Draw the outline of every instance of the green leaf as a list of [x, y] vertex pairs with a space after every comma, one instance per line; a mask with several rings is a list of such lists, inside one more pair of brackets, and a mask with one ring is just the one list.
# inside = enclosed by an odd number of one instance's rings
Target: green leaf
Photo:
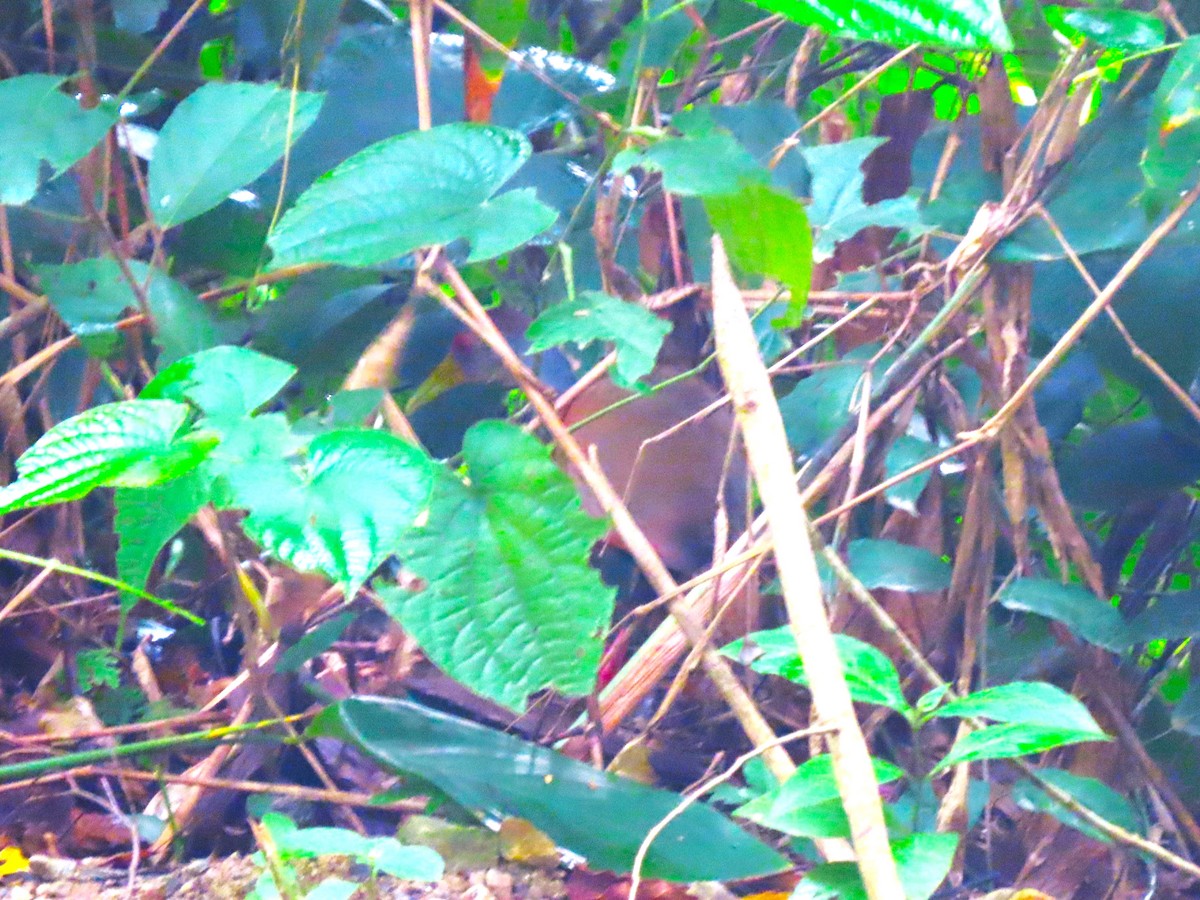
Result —
[[190, 412], [185, 405], [163, 400], [132, 400], [98, 406], [53, 427], [16, 461], [19, 479], [0, 490], [0, 513], [78, 499], [98, 487], [144, 486], [169, 480], [195, 467], [213, 448], [213, 441], [198, 437], [178, 439], [176, 435]]
[[[1105, 819], [1133, 833], [1141, 833], [1137, 812], [1126, 798], [1098, 779], [1078, 775], [1061, 769], [1047, 768], [1038, 771], [1038, 775], [1047, 782], [1069, 794], [1081, 805]], [[1111, 843], [1113, 839], [1088, 824], [1078, 815], [1053, 798], [1032, 780], [1024, 779], [1013, 786], [1010, 796], [1021, 809], [1052, 815], [1061, 822], [1103, 843]]]
[[[852, 698], [856, 701], [881, 705], [908, 716], [911, 709], [904, 696], [899, 677], [894, 665], [882, 651], [853, 637], [839, 634], [834, 639]], [[800, 684], [807, 684], [807, 677], [794, 640], [788, 627], [757, 632], [736, 641], [721, 650], [724, 655], [746, 664], [756, 672], [783, 677]]]
[[815, 24], [835, 35], [902, 46], [910, 44], [923, 44], [956, 48], [1007, 51], [1014, 47], [997, 0], [907, 0], [899, 4], [891, 0], [750, 0], [757, 6], [804, 24]]
[[[783, 784], [744, 804], [732, 814], [750, 820], [758, 824], [793, 836], [818, 838], [827, 837], [850, 837], [849, 824], [841, 807], [830, 755], [821, 755], [809, 759]], [[884, 784], [904, 777], [904, 771], [890, 762], [874, 759], [873, 766], [878, 784]]]
[[1146, 198], [1151, 210], [1170, 208], [1178, 199], [1179, 194], [1193, 186], [1200, 171], [1200, 53], [1200, 34], [1186, 39], [1175, 53], [1155, 92], [1144, 154], [1140, 163], [1146, 182]]
[[297, 671], [307, 662], [327, 650], [336, 642], [355, 619], [355, 613], [346, 612], [326, 621], [307, 633], [293, 645], [287, 648], [279, 657], [274, 669], [281, 673]]
[[408, 535], [401, 553], [405, 564], [426, 583], [423, 589], [410, 593], [398, 590], [382, 593], [385, 607], [418, 642], [434, 662], [471, 689], [513, 709], [523, 708], [529, 694], [548, 687], [573, 697], [588, 693], [594, 684], [613, 607], [613, 591], [588, 564], [591, 545], [606, 531], [606, 524], [585, 514], [573, 483], [551, 459], [549, 449], [517, 427], [503, 421], [485, 420], [469, 429], [462, 448], [469, 483], [447, 474], [436, 483], [428, 522]]
[[[404, 701], [378, 698], [354, 698], [327, 709], [316, 720], [309, 732], [350, 742], [392, 771], [411, 773], [431, 783], [468, 810], [493, 819], [519, 815], [552, 838], [556, 844], [584, 857], [592, 870], [629, 871], [644, 835], [679, 804], [679, 795], [631, 782], [509, 735]], [[644, 876], [685, 882], [742, 878], [782, 871], [790, 864], [782, 857], [708, 806], [696, 803], [683, 811], [650, 847], [643, 872]]]
[[744, 271], [760, 274], [776, 279], [790, 290], [791, 300], [780, 327], [798, 327], [801, 323], [811, 281], [812, 265], [812, 233], [803, 204], [794, 197], [760, 182], [748, 182], [735, 194], [706, 197], [705, 207], [714, 228], [721, 236], [733, 262]]
[[[889, 479], [934, 456], [941, 449], [929, 441], [905, 434], [899, 436], [891, 445], [886, 456], [884, 476]], [[885, 495], [889, 504], [914, 516], [920, 515], [917, 504], [932, 475], [933, 469], [927, 469], [887, 489]]]
[[310, 443], [306, 469], [251, 467], [226, 473], [238, 505], [250, 510], [244, 524], [246, 532], [275, 557], [302, 571], [318, 571], [346, 587], [347, 595], [353, 595], [386, 557], [396, 552], [403, 534], [426, 508], [436, 467], [422, 450], [392, 435], [381, 431], [347, 430], [321, 434]]
[[186, 286], [157, 269], [138, 261], [130, 261], [128, 265], [139, 283], [145, 285], [146, 299], [154, 324], [153, 340], [161, 351], [156, 361], [159, 366], [164, 366], [191, 354], [212, 348], [218, 341], [217, 327], [212, 313], [207, 305]]
[[1200, 591], [1191, 590], [1163, 594], [1154, 599], [1152, 604], [1128, 623], [1128, 633], [1131, 644], [1142, 644], [1158, 640], [1181, 640], [1200, 633]]
[[850, 360], [845, 360], [816, 371], [798, 383], [791, 392], [780, 398], [779, 404], [788, 440], [794, 454], [799, 457], [806, 457], [817, 451], [848, 419], [858, 386], [863, 375], [863, 364]]
[[529, 353], [537, 353], [570, 342], [582, 348], [594, 341], [612, 341], [618, 354], [613, 377], [620, 384], [629, 388], [652, 370], [663, 340], [671, 328], [670, 323], [641, 306], [597, 291], [587, 291], [580, 294], [575, 301], [560, 303], [544, 311], [528, 328]]
[[1152, 14], [1115, 7], [1109, 8], [1079, 8], [1055, 5], [1046, 5], [1043, 10], [1047, 21], [1055, 30], [1071, 39], [1088, 39], [1103, 47], [1128, 53], [1151, 50], [1159, 47], [1164, 43], [1165, 33], [1163, 22]]
[[320, 109], [323, 98], [317, 94], [287, 91], [270, 84], [236, 82], [203, 84], [179, 104], [162, 127], [149, 170], [150, 208], [161, 227], [168, 228], [196, 217], [220, 204], [234, 191], [259, 177], [284, 154], [286, 144], [291, 143], [311, 125]]
[[932, 713], [936, 717], [969, 717], [989, 719], [999, 722], [1035, 725], [1058, 726], [1092, 734], [1099, 739], [1107, 738], [1086, 708], [1079, 700], [1056, 686], [1043, 682], [1012, 682], [974, 692], [965, 697], [948, 702]]
[[704, 132], [664, 138], [644, 148], [629, 148], [618, 153], [614, 159], [612, 169], [615, 174], [623, 174], [636, 167], [652, 172], [662, 172], [664, 190], [683, 196], [714, 196], [738, 194], [747, 182], [766, 182], [770, 175], [731, 134], [721, 129]]
[[422, 247], [465, 239], [470, 243], [470, 261], [489, 259], [528, 241], [552, 225], [557, 215], [538, 201], [530, 188], [493, 196], [529, 157], [531, 146], [521, 134], [499, 127], [458, 123], [389, 138], [364, 149], [321, 178], [303, 194], [272, 231], [267, 241], [274, 252], [271, 269], [315, 261], [365, 267], [388, 262]]
[[838, 244], [870, 226], [914, 230], [923, 228], [916, 199], [909, 196], [895, 198], [868, 205], [862, 200], [865, 177], [862, 167], [868, 156], [885, 141], [881, 137], [866, 137], [848, 141], [805, 148], [801, 151], [812, 175], [813, 200], [808, 212], [810, 221], [817, 229], [817, 237], [814, 247], [814, 258], [819, 261], [832, 256]]
[[290, 364], [246, 348], [231, 346], [218, 346], [179, 360], [161, 371], [143, 389], [140, 396], [144, 399], [161, 398], [193, 403], [209, 417], [237, 417], [251, 414], [277, 395], [294, 375], [297, 369]]
[[39, 167], [44, 162], [50, 166], [54, 176], [58, 176], [90, 151], [105, 135], [118, 118], [115, 109], [105, 106], [84, 111], [76, 100], [59, 90], [64, 80], [60, 75], [27, 74], [0, 81], [0, 122], [4, 122], [0, 148], [0, 204], [23, 205], [33, 198], [39, 186]]
[[210, 481], [202, 467], [165, 484], [139, 488], [120, 488], [115, 493], [115, 514], [113, 526], [119, 542], [116, 557], [118, 575], [122, 580], [139, 588], [145, 588], [155, 559], [165, 545], [210, 499]]
[[[926, 900], [933, 894], [949, 872], [957, 849], [958, 837], [954, 834], [936, 834], [918, 833], [891, 841], [891, 846], [905, 897], [911, 900]], [[839, 863], [820, 864], [809, 871], [788, 900], [869, 900], [855, 863]]]
[[926, 549], [903, 544], [891, 540], [861, 539], [852, 542], [848, 549], [848, 564], [853, 574], [869, 589], [883, 588], [909, 592], [932, 592], [948, 589], [951, 579], [951, 566]]
[[1073, 584], [1064, 585], [1050, 579], [1020, 578], [1009, 584], [1000, 594], [999, 600], [1006, 608], [1033, 613], [1061, 622], [1086, 641], [1112, 651], [1120, 651], [1131, 645], [1131, 637], [1119, 612], [1110, 604], [1098, 598], [1082, 586]]
[[111, 355], [118, 347], [119, 335], [116, 325], [128, 309], [137, 307], [137, 298], [116, 260], [110, 257], [99, 257], [64, 265], [35, 265], [33, 269], [51, 305], [62, 320], [83, 343], [89, 353], [102, 358]]
[[1048, 725], [1034, 725], [1016, 722], [990, 726], [967, 734], [957, 740], [946, 755], [935, 767], [932, 774], [936, 774], [961, 763], [991, 759], [1010, 758], [1039, 753], [1077, 743], [1109, 739], [1104, 735], [1098, 735], [1091, 731], [1081, 731]]

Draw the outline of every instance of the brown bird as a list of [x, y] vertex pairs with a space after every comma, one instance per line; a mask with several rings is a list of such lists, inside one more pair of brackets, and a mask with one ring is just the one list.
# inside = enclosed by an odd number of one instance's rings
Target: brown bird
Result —
[[[602, 470], [625, 501], [631, 514], [672, 571], [685, 577], [697, 573], [711, 561], [714, 547], [714, 522], [721, 500], [728, 514], [734, 536], [740, 532], [745, 516], [746, 464], [740, 447], [731, 444], [734, 417], [728, 404], [709, 410], [722, 394], [699, 376], [691, 376], [634, 399], [576, 428], [574, 433], [585, 451], [593, 445]], [[563, 411], [566, 425], [577, 424], [633, 395], [605, 377], [583, 391]], [[661, 360], [646, 382], [656, 386], [688, 370], [687, 365], [669, 357]], [[587, 511], [600, 516], [600, 504], [573, 471]]]

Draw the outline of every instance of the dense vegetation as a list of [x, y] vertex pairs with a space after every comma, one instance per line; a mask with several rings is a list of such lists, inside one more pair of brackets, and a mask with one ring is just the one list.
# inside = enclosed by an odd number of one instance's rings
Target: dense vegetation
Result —
[[[1166, 1], [749, 0], [206, 0], [0, 0], [0, 291], [4, 296], [0, 515], [0, 873], [19, 879], [30, 855], [103, 856], [119, 864], [258, 848], [258, 896], [341, 896], [378, 889], [381, 874], [434, 882], [457, 864], [447, 821], [499, 825], [499, 854], [516, 863], [581, 861], [563, 890], [607, 896], [714, 880], [795, 898], [972, 896], [1012, 885], [1063, 897], [1184, 895], [1200, 884], [1200, 677], [1190, 671], [1191, 636], [1200, 631], [1200, 332], [1191, 325], [1200, 288], [1200, 6]], [[360, 868], [315, 886], [300, 859], [349, 858]], [[610, 440], [639, 451], [628, 484], [613, 475]]]

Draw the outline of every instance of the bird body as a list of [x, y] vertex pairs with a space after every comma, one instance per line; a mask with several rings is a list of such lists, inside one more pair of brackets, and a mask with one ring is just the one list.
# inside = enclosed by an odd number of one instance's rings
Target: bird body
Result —
[[[721, 396], [717, 389], [696, 375], [658, 387], [579, 426], [573, 433], [587, 452], [593, 446], [600, 466], [670, 570], [686, 576], [702, 570], [713, 557], [714, 521], [722, 500], [735, 530], [740, 528], [745, 512], [745, 460], [740, 448], [731, 444], [734, 416], [728, 404], [709, 409]], [[634, 394], [604, 377], [580, 393], [563, 412], [567, 426], [582, 422]], [[655, 387], [684, 372], [682, 367], [665, 361], [659, 364], [647, 380]], [[589, 512], [602, 515], [601, 505], [575, 472], [571, 472]]]

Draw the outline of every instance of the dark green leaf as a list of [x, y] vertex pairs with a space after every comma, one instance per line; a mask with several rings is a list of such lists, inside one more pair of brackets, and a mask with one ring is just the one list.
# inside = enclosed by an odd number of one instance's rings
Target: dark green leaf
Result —
[[386, 607], [438, 665], [473, 690], [513, 709], [523, 708], [529, 693], [549, 687], [569, 695], [582, 695], [593, 689], [605, 634], [612, 612], [613, 592], [587, 563], [591, 546], [605, 532], [606, 524], [585, 514], [573, 483], [551, 459], [549, 449], [508, 422], [489, 420], [476, 424], [466, 435], [463, 452], [469, 483], [447, 474], [436, 483], [428, 522], [408, 536], [401, 554], [407, 566], [425, 582], [424, 589], [409, 594], [398, 589], [383, 595]]
[[559, 303], [543, 312], [529, 327], [527, 334], [530, 344], [527, 352], [536, 353], [570, 342], [582, 348], [594, 341], [610, 341], [615, 344], [617, 357], [614, 373], [619, 384], [630, 387], [652, 370], [664, 337], [671, 329], [671, 323], [640, 306], [600, 292], [588, 291], [579, 295], [575, 301]]
[[1064, 585], [1050, 579], [1020, 578], [1008, 585], [1000, 594], [999, 601], [1007, 608], [1037, 614], [1061, 622], [1086, 641], [1109, 650], [1120, 651], [1131, 645], [1131, 638], [1119, 613], [1109, 602], [1100, 599], [1080, 585], [1070, 584]]
[[259, 177], [282, 155], [288, 143], [293, 142], [315, 119], [322, 102], [321, 95], [299, 92], [295, 96], [273, 85], [238, 82], [205, 84], [180, 103], [162, 127], [149, 170], [150, 209], [161, 226], [168, 229], [208, 211], [227, 198], [230, 193]]
[[93, 355], [102, 357], [111, 355], [118, 345], [117, 323], [128, 309], [137, 307], [137, 298], [116, 260], [110, 257], [87, 259], [68, 265], [36, 265], [34, 270], [54, 310]]
[[950, 586], [951, 566], [924, 548], [910, 546], [887, 540], [861, 539], [850, 543], [848, 551], [848, 563], [853, 574], [869, 589], [883, 588], [900, 591], [917, 592], [942, 591]]
[[531, 47], [516, 52], [516, 60], [510, 58], [492, 105], [491, 123], [530, 134], [558, 121], [566, 121], [579, 117], [581, 111], [558, 91], [551, 88], [543, 78], [579, 97], [605, 93], [614, 87], [616, 79], [602, 68], [542, 47]]
[[[552, 838], [556, 844], [585, 857], [591, 870], [628, 871], [645, 833], [678, 805], [680, 796], [625, 780], [511, 736], [404, 701], [357, 697], [325, 711], [313, 725], [312, 732], [349, 741], [393, 771], [412, 773], [435, 785], [462, 806], [493, 819], [520, 815]], [[649, 877], [681, 881], [736, 879], [780, 871], [789, 865], [786, 860], [707, 806], [698, 803], [687, 808], [650, 847], [643, 874]]]
[[[941, 449], [928, 441], [907, 434], [899, 436], [889, 448], [885, 462], [885, 477], [889, 479], [934, 456]], [[887, 489], [885, 495], [888, 502], [893, 506], [915, 516], [919, 515], [917, 504], [935, 469], [927, 469]]]
[[795, 455], [802, 458], [811, 455], [847, 421], [851, 411], [851, 404], [863, 373], [862, 364], [848, 360], [815, 371], [796, 385], [794, 389], [778, 400], [789, 443]]
[[0, 122], [4, 122], [4, 134], [0, 142], [0, 204], [23, 205], [33, 198], [39, 186], [39, 166], [45, 161], [56, 177], [90, 151], [104, 136], [117, 119], [116, 111], [107, 105], [84, 111], [76, 99], [61, 92], [63, 77], [43, 74], [27, 74], [0, 80]]
[[139, 588], [145, 588], [154, 562], [162, 548], [210, 499], [210, 481], [202, 467], [165, 484], [139, 488], [122, 488], [115, 492], [115, 514], [113, 526], [119, 542], [116, 558], [118, 576], [125, 582]]
[[1181, 640], [1200, 633], [1200, 590], [1190, 590], [1163, 594], [1154, 599], [1153, 604], [1130, 621], [1127, 626], [1130, 643], [1143, 644], [1159, 640]]
[[340, 637], [354, 620], [355, 614], [347, 611], [323, 623], [307, 633], [293, 645], [287, 648], [280, 656], [275, 667], [277, 672], [291, 672], [297, 670], [310, 660], [329, 649]]
[[422, 247], [465, 239], [470, 243], [470, 260], [489, 259], [528, 241], [553, 224], [556, 214], [537, 200], [531, 190], [523, 189], [493, 196], [530, 155], [530, 143], [516, 132], [492, 126], [459, 123], [387, 139], [361, 151], [314, 184], [283, 217], [267, 240], [273, 251], [272, 269], [313, 261], [368, 267], [393, 260]]

